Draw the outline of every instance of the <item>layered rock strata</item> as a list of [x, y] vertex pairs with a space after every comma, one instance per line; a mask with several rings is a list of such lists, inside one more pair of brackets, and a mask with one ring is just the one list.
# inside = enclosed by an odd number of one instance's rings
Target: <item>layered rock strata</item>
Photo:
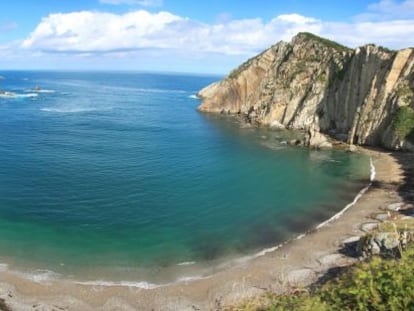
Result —
[[264, 126], [281, 127], [306, 130], [308, 137], [305, 142], [310, 146], [327, 145], [323, 136], [325, 134], [352, 144], [379, 146], [391, 149], [414, 150], [414, 48], [393, 51], [370, 44], [354, 49], [350, 49], [328, 40], [309, 33], [300, 33], [289, 43], [281, 41], [243, 64], [232, 72], [223, 80], [212, 84], [201, 90], [198, 95], [203, 100], [198, 110], [206, 112], [238, 114], [249, 122]]

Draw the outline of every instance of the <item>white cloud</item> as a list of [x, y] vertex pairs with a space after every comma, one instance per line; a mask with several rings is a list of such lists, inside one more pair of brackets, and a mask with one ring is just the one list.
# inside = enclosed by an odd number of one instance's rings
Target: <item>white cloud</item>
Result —
[[130, 5], [138, 5], [146, 7], [158, 7], [162, 6], [163, 2], [162, 0], [99, 0], [100, 3], [104, 4], [119, 5], [123, 4]]
[[[367, 14], [358, 16], [353, 22], [342, 22], [326, 21], [297, 14], [278, 15], [266, 22], [259, 18], [247, 19], [233, 19], [227, 14], [220, 16], [212, 23], [204, 23], [167, 12], [151, 13], [145, 10], [132, 11], [124, 14], [90, 11], [84, 11], [61, 14], [51, 14], [43, 18], [32, 33], [18, 43], [0, 46], [0, 66], [13, 63], [19, 58], [27, 63], [49, 65], [54, 58], [59, 67], [64, 64], [105, 68], [111, 64], [116, 68], [131, 68], [132, 63], [137, 68], [152, 68], [170, 70], [188, 70], [192, 68], [205, 68], [201, 71], [225, 71], [282, 39], [286, 41], [299, 32], [309, 31], [339, 42], [350, 47], [356, 47], [368, 43], [373, 43], [396, 49], [414, 46], [414, 17], [408, 17], [414, 10], [407, 10], [414, 4], [414, 0], [407, 0], [400, 2], [389, 0], [382, 0], [367, 7]], [[136, 0], [105, 0], [115, 2]]]
[[250, 56], [281, 40], [289, 40], [292, 36], [301, 31], [309, 31], [332, 39], [349, 46], [354, 47], [368, 43], [374, 43], [394, 48], [400, 48], [414, 45], [414, 20], [397, 20], [368, 22], [364, 21], [349, 23], [327, 22], [297, 14], [279, 15], [266, 23], [259, 18], [224, 21], [213, 24], [206, 24], [167, 12], [151, 13], [144, 10], [140, 10], [120, 15], [112, 13], [85, 11], [62, 14], [52, 14], [44, 18], [36, 28], [21, 44], [25, 48], [50, 52], [73, 53], [106, 53], [140, 51], [144, 49], [173, 50], [184, 53], [216, 53], [230, 55], [245, 55]]
[[166, 12], [152, 13], [142, 10], [119, 15], [108, 13], [86, 11], [63, 14], [52, 14], [44, 18], [36, 28], [23, 43], [22, 47], [53, 52], [111, 52], [124, 50], [155, 49], [172, 49], [176, 50], [230, 54], [248, 54], [259, 51], [281, 39], [287, 39], [297, 32], [307, 30], [318, 32], [321, 28], [321, 22], [315, 19], [302, 16], [296, 14], [279, 16], [266, 23], [259, 19], [252, 19], [234, 20], [217, 24], [205, 24]]
[[396, 49], [404, 48], [414, 46], [414, 20], [397, 20], [393, 21], [371, 22], [362, 22], [353, 24], [339, 23], [325, 23], [322, 35], [323, 35], [338, 41], [351, 47], [357, 47], [368, 43], [372, 43], [383, 46]]

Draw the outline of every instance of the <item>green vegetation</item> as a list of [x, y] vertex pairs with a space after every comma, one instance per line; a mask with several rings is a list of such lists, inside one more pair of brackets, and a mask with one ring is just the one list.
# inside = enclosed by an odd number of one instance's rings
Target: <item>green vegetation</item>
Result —
[[323, 73], [319, 74], [317, 78], [317, 80], [321, 83], [325, 83], [327, 80], [326, 74], [324, 71]]
[[379, 49], [385, 52], [390, 53], [396, 53], [396, 50], [393, 50], [383, 46], [378, 46]]
[[251, 301], [247, 304], [239, 308], [234, 308], [229, 310], [267, 310], [271, 311], [292, 310], [305, 311], [316, 310], [320, 311], [329, 310], [371, 310], [414, 310], [414, 258], [414, 248], [410, 247], [404, 254], [402, 259], [398, 260], [394, 259], [383, 259], [379, 257], [374, 257], [371, 261], [358, 264], [331, 280], [310, 292], [306, 290], [281, 296], [267, 295], [256, 301]]
[[413, 92], [407, 83], [402, 83], [398, 88], [396, 92], [397, 95], [404, 103], [408, 104], [413, 96], [414, 95]]
[[347, 51], [348, 51], [351, 49], [338, 43], [324, 38], [320, 37], [308, 32], [302, 32], [298, 34], [310, 40], [313, 40], [319, 42], [324, 45], [328, 47], [332, 48], [340, 52]]
[[407, 106], [404, 106], [399, 108], [394, 117], [393, 124], [393, 126], [400, 140], [409, 139], [410, 141], [414, 141], [414, 109], [411, 108]]

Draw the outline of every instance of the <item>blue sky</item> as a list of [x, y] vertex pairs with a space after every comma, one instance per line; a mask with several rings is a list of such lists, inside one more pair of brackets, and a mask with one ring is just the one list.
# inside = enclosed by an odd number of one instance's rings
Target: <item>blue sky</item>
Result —
[[243, 61], [280, 40], [288, 40], [299, 31], [310, 31], [352, 47], [373, 43], [397, 49], [414, 45], [414, 0], [364, 0], [352, 1], [290, 0], [222, 1], [216, 0], [200, 1], [148, 0], [16, 0], [0, 2], [0, 69], [126, 70], [225, 73]]

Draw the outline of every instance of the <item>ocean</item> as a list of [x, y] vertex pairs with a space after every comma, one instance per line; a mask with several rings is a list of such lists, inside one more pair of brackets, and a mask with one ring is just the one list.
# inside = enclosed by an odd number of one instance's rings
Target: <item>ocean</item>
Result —
[[139, 284], [162, 284], [186, 278], [203, 277], [310, 230], [342, 209], [369, 182], [370, 166], [367, 156], [334, 150], [320, 151], [286, 145], [282, 142], [295, 136], [293, 132], [243, 126], [236, 118], [225, 115], [202, 114], [196, 109], [200, 102], [194, 95], [203, 87], [222, 78], [218, 76], [127, 72], [79, 72], [5, 71], [0, 73], [5, 79], [0, 81], [0, 88], [16, 95], [0, 97], [0, 260], [9, 268], [39, 280], [51, 277], [62, 277], [82, 282], [109, 281]]

